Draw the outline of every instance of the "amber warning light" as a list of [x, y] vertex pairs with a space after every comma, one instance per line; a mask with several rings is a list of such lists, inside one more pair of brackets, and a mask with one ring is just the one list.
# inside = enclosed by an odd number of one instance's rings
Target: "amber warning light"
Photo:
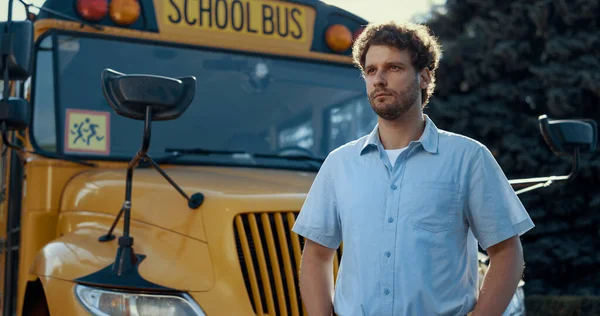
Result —
[[88, 21], [98, 22], [107, 15], [109, 15], [111, 20], [115, 23], [121, 25], [129, 25], [138, 20], [141, 10], [139, 0], [113, 0], [109, 2], [108, 0], [77, 0], [76, 3], [77, 13], [83, 18]]
[[349, 28], [343, 25], [339, 24], [335, 24], [330, 26], [327, 30], [325, 34], [325, 40], [329, 48], [333, 51], [337, 53], [341, 53], [349, 49], [353, 42], [353, 35]]
[[123, 25], [128, 25], [132, 24], [137, 21], [140, 15], [140, 5], [138, 0], [112, 0], [110, 4], [110, 14], [111, 20], [118, 24]]

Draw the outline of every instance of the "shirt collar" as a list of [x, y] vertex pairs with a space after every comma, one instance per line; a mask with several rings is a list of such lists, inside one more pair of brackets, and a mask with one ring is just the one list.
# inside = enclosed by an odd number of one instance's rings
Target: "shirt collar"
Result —
[[[415, 143], [421, 144], [426, 151], [432, 154], [437, 153], [439, 136], [437, 127], [428, 115], [424, 114], [425, 122], [425, 126], [424, 131], [420, 138]], [[360, 154], [361, 156], [365, 151], [368, 148], [374, 147], [380, 150], [384, 149], [379, 136], [379, 132], [378, 128], [379, 124], [377, 124], [372, 131], [367, 137], [365, 143], [361, 149]]]

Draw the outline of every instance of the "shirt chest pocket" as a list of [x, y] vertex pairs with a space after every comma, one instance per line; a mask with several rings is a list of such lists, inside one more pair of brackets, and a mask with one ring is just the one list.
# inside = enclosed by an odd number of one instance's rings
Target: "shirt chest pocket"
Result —
[[459, 195], [458, 184], [446, 182], [419, 182], [405, 186], [401, 199], [402, 208], [407, 212], [407, 222], [415, 227], [432, 232], [439, 232], [455, 228], [455, 222], [459, 205]]

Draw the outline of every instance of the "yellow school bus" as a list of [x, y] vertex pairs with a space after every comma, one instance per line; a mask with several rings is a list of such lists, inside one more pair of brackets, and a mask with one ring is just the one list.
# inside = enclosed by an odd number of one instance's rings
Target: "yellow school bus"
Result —
[[[8, 219], [5, 278], [8, 286], [2, 294], [4, 314], [27, 314], [34, 310], [47, 310], [52, 315], [122, 315], [148, 315], [150, 311], [159, 311], [156, 315], [206, 315], [302, 314], [296, 276], [303, 241], [289, 231], [323, 157], [329, 150], [372, 127], [373, 115], [361, 123], [351, 119], [356, 112], [369, 110], [362, 80], [351, 64], [350, 46], [367, 22], [353, 14], [318, 1], [232, 0], [79, 1], [71, 0], [47, 0], [32, 20], [34, 31], [33, 71], [31, 77], [22, 83], [22, 93], [31, 106], [31, 120], [28, 129], [15, 132], [14, 145], [36, 153], [19, 154], [10, 147], [4, 159], [8, 164], [5, 175], [9, 188], [2, 209], [4, 224]], [[109, 233], [124, 204], [127, 166], [142, 144], [144, 121], [123, 117], [111, 109], [103, 94], [101, 75], [106, 67], [125, 74], [150, 74], [175, 78], [190, 76], [196, 77], [194, 101], [177, 120], [154, 121], [148, 154], [158, 163], [176, 188], [145, 160], [133, 171], [130, 231], [136, 260], [132, 273], [110, 273], [119, 251], [119, 239], [124, 233], [124, 213]], [[193, 209], [178, 189], [191, 199], [199, 197], [201, 205]]]
[[[298, 287], [298, 269], [304, 240], [290, 231], [323, 158], [334, 148], [368, 133], [377, 121], [364, 92], [364, 84], [350, 57], [351, 44], [368, 22], [342, 9], [314, 0], [47, 0], [36, 16], [28, 14], [32, 27], [32, 62], [28, 76], [26, 63], [16, 57], [13, 72], [6, 71], [4, 95], [13, 95], [1, 105], [16, 110], [2, 112], [2, 189], [0, 211], [2, 310], [4, 315], [305, 315]], [[575, 126], [592, 133], [592, 125], [574, 121], [551, 125], [547, 118], [542, 125], [544, 134], [558, 152], [567, 152], [582, 139], [562, 133]], [[514, 184], [547, 183], [550, 178], [523, 179]], [[522, 308], [522, 293], [516, 293], [513, 309]], [[341, 248], [334, 262], [335, 274], [342, 252]]]

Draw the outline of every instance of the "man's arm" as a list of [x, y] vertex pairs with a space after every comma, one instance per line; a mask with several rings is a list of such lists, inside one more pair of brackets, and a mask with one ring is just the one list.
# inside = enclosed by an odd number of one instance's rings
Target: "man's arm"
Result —
[[310, 239], [306, 239], [301, 261], [299, 281], [301, 296], [309, 316], [328, 316], [333, 315], [333, 299], [334, 293], [333, 270], [333, 260], [335, 253], [335, 249], [328, 248], [312, 241]]
[[501, 315], [507, 307], [516, 290], [524, 269], [524, 262], [521, 243], [518, 236], [514, 236], [508, 239], [490, 247], [487, 250], [490, 260], [490, 264], [487, 272], [484, 278], [478, 301], [472, 315], [474, 316], [485, 315]]

